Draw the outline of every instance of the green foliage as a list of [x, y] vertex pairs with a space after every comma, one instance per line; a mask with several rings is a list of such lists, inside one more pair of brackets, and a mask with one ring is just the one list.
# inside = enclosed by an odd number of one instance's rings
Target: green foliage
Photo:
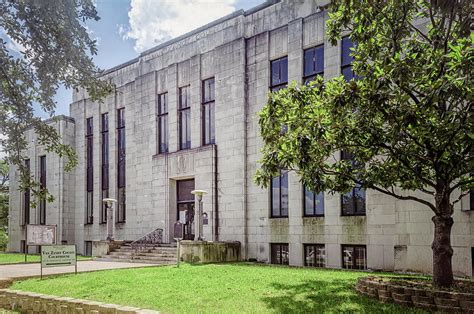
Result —
[[3, 228], [0, 228], [0, 252], [6, 250], [8, 242], [8, 236], [6, 232]]
[[[33, 128], [37, 134], [39, 144], [44, 145], [46, 151], [55, 153], [66, 159], [66, 170], [70, 170], [78, 161], [72, 147], [63, 144], [59, 135], [53, 126], [47, 125], [34, 115], [33, 104], [38, 103], [42, 110], [53, 116], [56, 105], [53, 98], [58, 88], [61, 84], [68, 88], [77, 89], [84, 88], [93, 100], [100, 100], [111, 91], [111, 84], [98, 78], [100, 71], [93, 63], [91, 56], [97, 53], [96, 41], [90, 38], [84, 23], [88, 20], [99, 20], [93, 0], [35, 1], [21, 1], [7, 0], [0, 2], [0, 33], [4, 39], [0, 39], [0, 116], [0, 135], [0, 146], [8, 154], [7, 161], [17, 167], [21, 173], [21, 189], [30, 188], [33, 195], [41, 198], [48, 197], [46, 190], [40, 189], [38, 183], [31, 178], [23, 165], [22, 154], [27, 145], [24, 133], [26, 129]], [[16, 46], [18, 51], [11, 46]]]
[[182, 264], [178, 269], [174, 266], [154, 267], [93, 272], [80, 274], [46, 278], [42, 280], [34, 279], [13, 283], [12, 289], [119, 304], [158, 310], [167, 313], [328, 313], [356, 312], [375, 313], [422, 313], [422, 311], [399, 306], [394, 304], [383, 304], [375, 300], [358, 295], [354, 288], [357, 278], [368, 275], [367, 273], [324, 269], [296, 268], [240, 264], [224, 264], [196, 265]]
[[[472, 145], [473, 141], [474, 37], [468, 29], [473, 5], [471, 1], [439, 2], [446, 6], [431, 5], [429, 1], [394, 0], [390, 1], [369, 1], [337, 0], [332, 2], [330, 17], [327, 23], [329, 40], [335, 45], [344, 30], [349, 30], [351, 40], [357, 44], [351, 53], [354, 57], [353, 68], [359, 77], [346, 83], [342, 77], [325, 80], [319, 78], [309, 86], [292, 85], [287, 89], [271, 94], [268, 103], [260, 113], [260, 126], [264, 144], [261, 165], [255, 179], [258, 184], [265, 186], [280, 168], [295, 170], [304, 184], [316, 191], [329, 190], [339, 192], [346, 192], [357, 183], [401, 199], [418, 201], [431, 208], [438, 215], [451, 216], [453, 206], [461, 198], [451, 199], [452, 192], [459, 188], [466, 191], [474, 187], [470, 175], [473, 171]], [[436, 204], [400, 191], [402, 190], [419, 190], [431, 196], [436, 196]], [[334, 158], [341, 151], [351, 152], [355, 162]]]

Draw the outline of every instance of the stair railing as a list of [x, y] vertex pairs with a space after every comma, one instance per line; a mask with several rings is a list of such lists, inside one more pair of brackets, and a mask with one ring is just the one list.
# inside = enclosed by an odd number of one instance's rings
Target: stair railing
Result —
[[161, 244], [163, 239], [163, 229], [161, 228], [157, 228], [132, 242], [131, 245], [132, 248], [134, 253], [136, 253], [141, 249], [145, 249], [148, 247], [152, 247]]

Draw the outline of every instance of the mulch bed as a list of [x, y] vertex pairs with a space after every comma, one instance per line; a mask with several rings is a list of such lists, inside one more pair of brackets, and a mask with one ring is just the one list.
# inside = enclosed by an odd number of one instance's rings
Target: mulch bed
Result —
[[470, 280], [457, 280], [454, 286], [448, 289], [440, 289], [432, 285], [430, 279], [411, 277], [401, 277], [369, 276], [371, 277], [360, 278], [356, 286], [356, 290], [362, 294], [377, 299], [382, 302], [394, 302], [398, 304], [412, 307], [416, 307], [431, 311], [454, 312], [461, 312], [474, 313], [474, 281]]

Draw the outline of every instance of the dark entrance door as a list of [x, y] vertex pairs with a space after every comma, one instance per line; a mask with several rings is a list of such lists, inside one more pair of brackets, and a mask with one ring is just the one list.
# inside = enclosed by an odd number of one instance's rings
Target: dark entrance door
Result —
[[194, 195], [190, 192], [195, 189], [194, 179], [187, 180], [183, 180], [177, 181], [177, 218], [184, 226], [184, 240], [194, 240], [195, 233], [194, 228], [194, 219], [195, 209], [194, 211], [195, 204]]

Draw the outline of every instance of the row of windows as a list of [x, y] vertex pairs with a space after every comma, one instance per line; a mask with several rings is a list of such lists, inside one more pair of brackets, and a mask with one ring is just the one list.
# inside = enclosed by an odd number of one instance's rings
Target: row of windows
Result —
[[[117, 189], [118, 198], [116, 216], [116, 222], [119, 223], [125, 222], [126, 213], [125, 198], [125, 187], [126, 183], [125, 178], [125, 109], [121, 108], [117, 110], [117, 148], [118, 152], [117, 157]], [[93, 152], [93, 118], [91, 117], [86, 119], [86, 129], [85, 133], [86, 141], [86, 211], [85, 224], [93, 224], [93, 213], [94, 203], [93, 196], [94, 192], [93, 187], [94, 187]], [[100, 121], [101, 145], [101, 200], [109, 197], [109, 124], [108, 113], [102, 113]], [[106, 223], [107, 219], [106, 205], [101, 201], [99, 216], [99, 223]]]
[[[366, 245], [341, 245], [342, 255], [342, 267], [345, 269], [358, 269], [362, 270], [367, 269], [367, 262]], [[304, 265], [311, 267], [326, 267], [326, 250], [324, 244], [304, 244]], [[289, 245], [286, 243], [273, 243], [270, 245], [271, 253], [271, 264], [289, 265]]]
[[[23, 216], [21, 221], [22, 225], [30, 224], [31, 200], [31, 194], [30, 189], [26, 189], [23, 193]], [[43, 190], [47, 188], [46, 175], [46, 156], [39, 156], [39, 184], [41, 189]], [[39, 224], [46, 225], [46, 199], [40, 200], [38, 205], [39, 219]], [[25, 169], [28, 176], [30, 176], [31, 166], [30, 159], [25, 159], [24, 164]]]
[[[202, 141], [203, 145], [215, 144], [215, 79], [211, 78], [202, 81], [202, 100], [201, 104], [202, 116]], [[180, 150], [191, 149], [191, 111], [190, 86], [179, 87], [178, 96], [178, 111], [179, 145]], [[156, 110], [158, 153], [167, 153], [169, 150], [168, 112], [168, 93], [163, 93], [158, 95], [157, 100], [157, 106]]]

